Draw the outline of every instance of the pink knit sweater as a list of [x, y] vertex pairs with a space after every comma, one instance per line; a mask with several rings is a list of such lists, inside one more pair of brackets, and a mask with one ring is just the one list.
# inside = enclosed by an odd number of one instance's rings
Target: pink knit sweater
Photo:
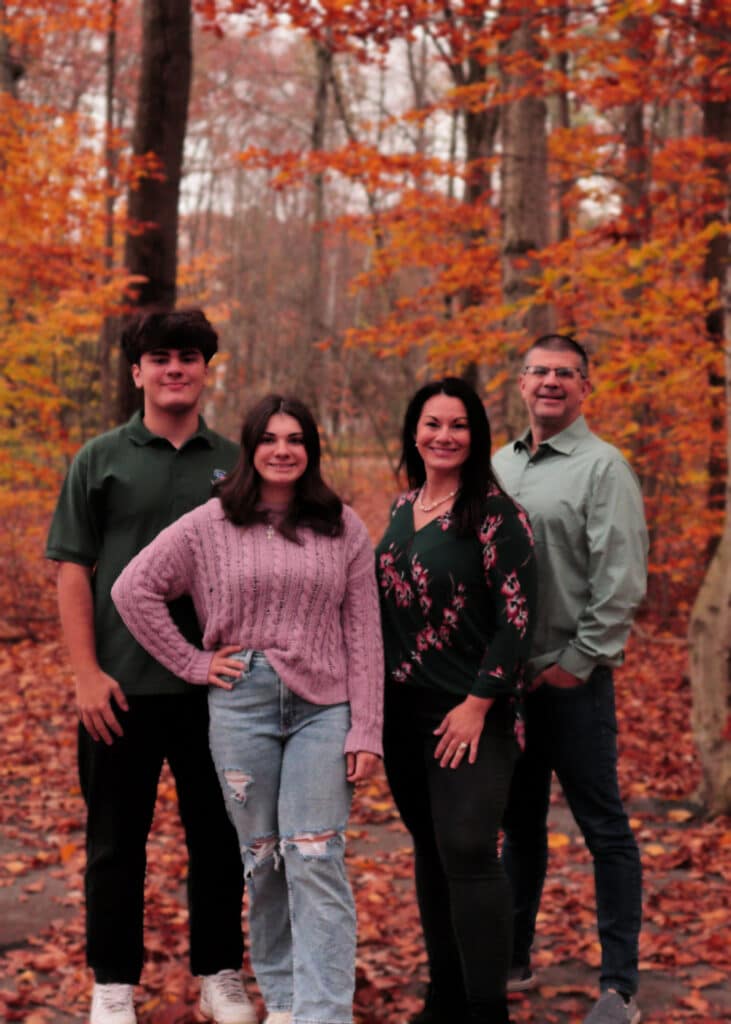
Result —
[[[315, 704], [351, 703], [351, 725], [344, 751], [382, 753], [383, 654], [374, 558], [366, 528], [350, 507], [343, 507], [344, 531], [340, 537], [326, 537], [306, 528], [300, 531], [300, 545], [275, 532], [270, 538], [263, 523], [240, 528], [226, 518], [219, 499], [213, 498], [164, 530], [128, 564], [112, 588], [112, 597], [129, 630], [158, 661], [189, 683], [206, 684], [213, 650], [232, 643], [264, 653], [285, 684], [299, 696]], [[191, 594], [203, 632], [203, 651], [186, 641], [170, 617], [166, 602], [183, 594]]]

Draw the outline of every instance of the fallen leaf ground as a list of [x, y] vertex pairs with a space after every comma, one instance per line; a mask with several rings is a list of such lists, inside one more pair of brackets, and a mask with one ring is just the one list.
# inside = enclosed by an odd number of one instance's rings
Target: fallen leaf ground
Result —
[[[641, 998], [645, 1022], [715, 1024], [731, 1019], [729, 983], [729, 904], [731, 900], [731, 823], [728, 818], [706, 819], [693, 799], [699, 774], [689, 726], [690, 699], [684, 646], [670, 637], [652, 637], [652, 620], [645, 620], [642, 635], [632, 638], [626, 664], [617, 676], [621, 782], [641, 848], [644, 868], [644, 923], [641, 947]], [[83, 808], [76, 776], [72, 682], [56, 627], [49, 624], [31, 640], [0, 643], [2, 834], [0, 845], [0, 906], [8, 907], [8, 920], [28, 920], [28, 931], [4, 940], [0, 920], [0, 1010], [6, 1020], [34, 1024], [76, 1024], [86, 1018], [89, 982], [83, 955]], [[424, 957], [413, 894], [409, 841], [398, 820], [382, 776], [357, 792], [349, 840], [349, 863], [360, 918], [355, 1024], [402, 1024], [420, 1005], [424, 974]], [[557, 791], [552, 810], [551, 863], [541, 911], [536, 962], [542, 982], [537, 992], [510, 1000], [513, 1021], [579, 1024], [594, 997], [599, 953], [594, 924], [592, 874], [588, 855]], [[184, 901], [185, 855], [172, 782], [163, 775], [149, 854], [146, 949], [149, 953], [137, 1002], [142, 1024], [170, 1024], [201, 1019], [196, 1012], [197, 983], [187, 971], [187, 914]], [[365, 518], [383, 523], [384, 499], [358, 500]], [[50, 580], [43, 598], [51, 606]]]

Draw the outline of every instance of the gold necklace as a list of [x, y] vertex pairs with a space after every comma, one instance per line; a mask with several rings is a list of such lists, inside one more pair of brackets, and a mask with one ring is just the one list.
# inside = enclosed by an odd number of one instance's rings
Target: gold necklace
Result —
[[459, 488], [457, 488], [445, 496], [429, 505], [425, 505], [423, 502], [424, 490], [425, 485], [423, 485], [419, 492], [417, 500], [420, 510], [427, 513], [432, 511], [452, 498], [458, 493]]

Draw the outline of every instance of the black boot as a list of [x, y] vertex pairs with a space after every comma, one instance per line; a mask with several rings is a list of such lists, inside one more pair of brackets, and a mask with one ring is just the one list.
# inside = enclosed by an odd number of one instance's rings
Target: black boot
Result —
[[433, 985], [429, 984], [424, 1006], [419, 1012], [410, 1018], [408, 1024], [455, 1024], [466, 1015], [466, 1008], [463, 996], [451, 998], [445, 993], [440, 993]]
[[510, 1024], [509, 1012], [506, 998], [481, 1002], [472, 1002], [468, 1004], [466, 1020], [470, 1024]]

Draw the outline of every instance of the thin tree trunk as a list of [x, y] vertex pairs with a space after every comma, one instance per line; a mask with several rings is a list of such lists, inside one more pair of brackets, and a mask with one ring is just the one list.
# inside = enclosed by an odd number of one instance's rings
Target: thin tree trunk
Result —
[[[109, 0], [109, 18], [107, 35], [105, 125], [105, 167], [106, 185], [105, 208], [105, 249], [104, 264], [108, 279], [111, 275], [114, 263], [115, 232], [114, 228], [117, 176], [117, 150], [114, 138], [114, 106], [116, 79], [118, 0]], [[118, 336], [118, 323], [116, 318], [106, 315], [101, 326], [98, 349], [101, 403], [100, 418], [102, 427], [108, 427], [113, 419], [113, 380], [111, 353]]]
[[[318, 412], [323, 411], [318, 407], [323, 401], [327, 404], [326, 381], [318, 379], [317, 366], [321, 361], [315, 344], [322, 340], [323, 328], [323, 280], [325, 197], [325, 179], [322, 171], [316, 171], [312, 176], [312, 223], [307, 309], [306, 349], [304, 355], [301, 379], [305, 396]], [[316, 71], [315, 96], [311, 132], [311, 152], [316, 155], [324, 150], [327, 125], [329, 84], [333, 74], [333, 52], [324, 42], [316, 41], [315, 46]]]
[[[502, 284], [505, 301], [511, 305], [530, 298], [534, 290], [532, 279], [539, 275], [540, 269], [536, 254], [547, 245], [549, 235], [548, 192], [548, 154], [546, 125], [547, 109], [536, 82], [536, 89], [518, 99], [510, 99], [502, 108], [502, 129], [501, 200], [503, 229], [502, 252]], [[504, 56], [529, 55], [536, 64], [543, 58], [533, 17], [534, 5], [527, 2], [515, 13], [506, 5], [504, 13], [520, 19], [520, 23], [502, 48]], [[527, 313], [517, 312], [508, 319], [507, 327], [514, 331], [525, 332], [529, 340], [553, 329], [553, 310], [545, 305], [532, 304]], [[510, 437], [518, 432], [524, 419], [524, 411], [515, 387], [506, 392], [503, 408], [504, 424]], [[503, 89], [508, 95], [527, 84], [523, 76], [502, 71]], [[515, 354], [510, 368], [513, 376], [517, 375], [519, 354]]]
[[0, 0], [0, 93], [5, 93], [17, 98], [17, 83], [23, 74], [23, 65], [15, 59], [11, 51], [10, 40], [6, 30], [8, 18], [6, 2]]
[[[727, 480], [725, 493], [726, 505], [725, 527], [693, 608], [689, 628], [690, 658], [689, 667], [693, 705], [691, 719], [694, 739], [698, 750], [702, 769], [701, 797], [711, 814], [731, 814], [731, 481]], [[731, 276], [727, 267], [725, 286], [725, 379], [726, 409], [731, 409]], [[731, 417], [727, 416], [726, 452], [731, 461]]]
[[[707, 507], [716, 512], [724, 507], [725, 484], [730, 464], [722, 437], [725, 416], [728, 416], [728, 403], [724, 404], [725, 383], [723, 371], [712, 365], [708, 372], [708, 383], [711, 400], [711, 418], [712, 438], [708, 456], [708, 485]], [[706, 99], [703, 105], [703, 133], [705, 138], [731, 144], [731, 102], [712, 98], [712, 81], [706, 81]], [[719, 233], [709, 244], [704, 267], [704, 277], [707, 282], [717, 282], [722, 293], [729, 256], [728, 235]], [[717, 364], [723, 364], [724, 334], [724, 310], [721, 299], [706, 317], [706, 330], [718, 354]], [[724, 153], [706, 158], [706, 165], [718, 182], [729, 182], [729, 160]], [[723, 68], [725, 45], [722, 41], [718, 43], [714, 42], [705, 44], [715, 51], [715, 66]], [[718, 534], [709, 539], [708, 557], [712, 556], [719, 539]], [[706, 219], [709, 224], [720, 218], [715, 212]], [[710, 9], [714, 0], [706, 0], [704, 7]], [[731, 32], [731, 20], [728, 27]]]
[[[711, 813], [731, 813], [731, 480], [727, 472], [731, 461], [731, 276], [727, 235], [720, 234], [710, 243], [705, 265], [706, 281], [718, 281], [722, 299], [706, 320], [709, 336], [718, 348], [724, 372], [710, 381], [718, 397], [713, 404], [714, 426], [722, 427], [725, 412], [725, 450], [719, 446], [712, 448], [709, 464], [710, 487], [709, 501], [717, 501], [722, 489], [725, 499], [725, 525], [693, 609], [690, 624], [690, 676], [693, 701], [692, 725], [703, 773], [702, 796]], [[731, 144], [731, 100], [714, 97], [714, 81], [705, 82], [704, 132], [705, 138]], [[714, 217], [726, 228], [731, 218], [731, 192], [729, 188], [729, 161], [726, 155], [718, 155], [707, 161], [725, 192], [723, 207]], [[718, 29], [704, 43], [713, 51], [717, 46]], [[714, 0], [705, 0], [703, 11], [710, 13]], [[711, 67], [723, 68], [723, 61], [711, 61]]]

